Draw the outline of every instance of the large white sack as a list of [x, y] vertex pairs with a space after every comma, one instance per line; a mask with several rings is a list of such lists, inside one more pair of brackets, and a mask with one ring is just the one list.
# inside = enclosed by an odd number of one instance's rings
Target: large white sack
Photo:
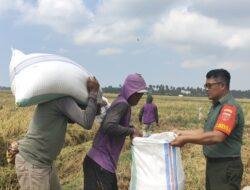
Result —
[[176, 147], [172, 147], [169, 143], [175, 138], [174, 133], [170, 132], [166, 132], [164, 133], [154, 134], [148, 137], [137, 137], [133, 139], [132, 154], [132, 164], [131, 173], [130, 190], [184, 190], [185, 179], [185, 175], [183, 170], [181, 157], [180, 148]]
[[9, 67], [10, 72], [11, 90], [15, 97], [16, 105], [21, 106], [27, 106], [53, 100], [53, 99], [65, 96], [70, 96], [74, 98], [77, 102], [81, 104], [85, 104], [87, 100], [88, 94], [86, 87], [86, 81], [89, 76], [92, 76], [84, 67], [67, 58], [56, 55], [50, 54], [45, 54], [33, 53], [27, 55], [18, 50], [14, 49], [12, 52], [12, 56], [11, 61]]

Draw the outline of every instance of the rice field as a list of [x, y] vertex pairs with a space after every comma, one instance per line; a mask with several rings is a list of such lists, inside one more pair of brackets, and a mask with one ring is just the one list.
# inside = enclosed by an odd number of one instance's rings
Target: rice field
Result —
[[[21, 139], [26, 132], [28, 125], [33, 113], [34, 107], [21, 108], [17, 108], [14, 103], [14, 98], [10, 92], [0, 92], [0, 189], [6, 190], [11, 189], [18, 189], [18, 184], [13, 166], [7, 165], [5, 157], [6, 147], [11, 141]], [[160, 126], [155, 129], [155, 132], [162, 132], [169, 131], [173, 129], [189, 129], [202, 128], [210, 105], [209, 101], [205, 98], [176, 97], [160, 96], [154, 96], [154, 101], [158, 106]], [[56, 161], [56, 165], [59, 177], [64, 190], [70, 189], [77, 190], [82, 188], [83, 179], [82, 178], [82, 161], [86, 153], [89, 149], [91, 145], [93, 137], [99, 126], [96, 122], [92, 130], [87, 131], [76, 125], [69, 125], [67, 130], [65, 146]], [[186, 178], [186, 190], [204, 190], [205, 170], [205, 161], [202, 152], [202, 146], [189, 144], [181, 149], [183, 162]], [[241, 99], [240, 102], [243, 108], [246, 123], [242, 149], [244, 168], [244, 172], [242, 186], [250, 185], [250, 100], [245, 99]], [[128, 138], [122, 152], [119, 162], [117, 173], [119, 188], [121, 190], [127, 190], [129, 185], [131, 156], [130, 149], [130, 140]], [[137, 106], [133, 108], [132, 115], [132, 122], [137, 128], [141, 128], [138, 121], [138, 116], [139, 110], [145, 101], [144, 96]], [[112, 102], [116, 95], [106, 93], [106, 97]]]

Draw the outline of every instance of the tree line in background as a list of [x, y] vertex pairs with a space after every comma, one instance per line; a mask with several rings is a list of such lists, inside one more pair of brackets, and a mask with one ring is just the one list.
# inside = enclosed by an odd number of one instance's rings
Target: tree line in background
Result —
[[[160, 84], [162, 85], [149, 85], [148, 87], [148, 91], [153, 94], [159, 95], [178, 96], [184, 96], [199, 97], [203, 97], [207, 96], [206, 92], [204, 88], [196, 87], [198, 88], [190, 87], [176, 87]], [[232, 93], [235, 98], [250, 98], [250, 90], [231, 90]], [[104, 93], [117, 93], [120, 91], [121, 85], [119, 87], [107, 86], [109, 87], [104, 87], [103, 90]]]
[[[158, 95], [178, 96], [183, 96], [200, 97], [204, 97], [206, 96], [206, 92], [204, 88], [196, 87], [198, 88], [190, 87], [176, 87], [160, 84], [162, 85], [149, 85], [148, 87], [148, 91], [153, 94]], [[232, 93], [235, 98], [250, 98], [250, 90], [231, 90]], [[109, 86], [102, 88], [104, 93], [119, 93], [121, 86], [121, 85], [118, 87]], [[10, 87], [0, 87], [0, 90], [10, 90]]]
[[10, 87], [4, 87], [0, 86], [0, 90], [5, 90], [6, 91], [10, 90]]

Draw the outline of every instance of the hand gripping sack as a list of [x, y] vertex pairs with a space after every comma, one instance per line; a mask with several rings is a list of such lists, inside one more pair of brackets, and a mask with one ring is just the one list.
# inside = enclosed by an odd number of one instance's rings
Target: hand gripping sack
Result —
[[79, 104], [85, 104], [88, 97], [88, 93], [86, 87], [86, 82], [88, 77], [92, 75], [82, 66], [67, 58], [51, 54], [41, 54], [35, 53], [26, 55], [18, 50], [12, 50], [12, 56], [9, 68], [10, 72], [11, 90], [15, 97], [15, 101], [17, 106], [29, 106], [35, 104], [46, 102], [57, 98], [65, 96], [70, 96], [74, 98]]
[[185, 177], [182, 165], [181, 155], [180, 148], [176, 147], [172, 147], [169, 143], [175, 138], [174, 133], [170, 132], [166, 132], [164, 133], [154, 134], [148, 137], [137, 137], [133, 139], [132, 154], [132, 160], [131, 177], [130, 186], [129, 190], [184, 190]]

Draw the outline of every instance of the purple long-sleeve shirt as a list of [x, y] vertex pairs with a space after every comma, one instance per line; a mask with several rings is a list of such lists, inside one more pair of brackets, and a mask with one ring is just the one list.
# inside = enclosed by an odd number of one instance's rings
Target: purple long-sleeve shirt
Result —
[[139, 115], [139, 121], [144, 123], [145, 124], [150, 124], [154, 122], [158, 123], [158, 110], [156, 105], [152, 103], [146, 103], [141, 109]]

